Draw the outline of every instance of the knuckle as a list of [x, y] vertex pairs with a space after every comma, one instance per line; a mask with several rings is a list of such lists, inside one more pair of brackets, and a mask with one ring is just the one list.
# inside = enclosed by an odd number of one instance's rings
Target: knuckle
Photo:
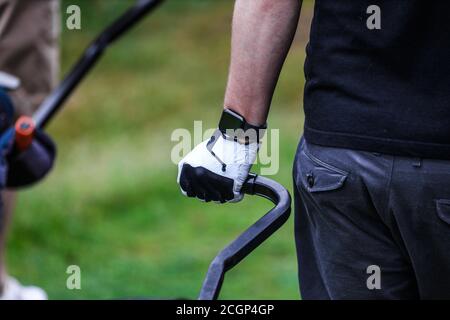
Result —
[[199, 179], [199, 180], [203, 180], [207, 179], [208, 176], [206, 172], [207, 169], [206, 169], [202, 167], [197, 167], [196, 169], [195, 167], [194, 173], [195, 177]]

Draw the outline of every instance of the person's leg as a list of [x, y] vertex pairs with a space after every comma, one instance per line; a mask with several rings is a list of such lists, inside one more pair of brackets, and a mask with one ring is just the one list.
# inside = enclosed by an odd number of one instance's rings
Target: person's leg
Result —
[[[303, 299], [406, 299], [418, 297], [418, 291], [410, 260], [395, 223], [385, 218], [388, 209], [389, 187], [394, 157], [344, 149], [323, 147], [308, 144], [303, 140], [299, 146], [294, 167], [296, 218], [295, 222], [300, 288]], [[367, 282], [372, 272], [369, 266], [378, 266], [381, 270], [381, 289], [372, 288]]]
[[57, 84], [59, 69], [59, 30], [60, 26], [59, 15], [59, 0], [22, 1], [10, 0], [0, 0], [0, 69], [21, 79], [20, 89], [10, 92], [15, 104], [17, 115], [31, 115]]
[[4, 287], [3, 286], [4, 281], [7, 274], [5, 258], [5, 253], [7, 234], [7, 228], [10, 224], [11, 214], [13, 211], [12, 205], [13, 207], [15, 203], [15, 196], [16, 198], [15, 192], [3, 191], [1, 195], [2, 197], [1, 201], [3, 202], [3, 207], [0, 211], [0, 287]]
[[450, 299], [450, 161], [446, 161], [397, 157], [395, 161], [391, 192], [389, 217], [397, 222], [401, 236], [405, 242], [407, 251], [412, 260], [412, 264], [417, 280], [421, 299]]
[[[0, 0], [0, 70], [7, 72], [16, 76], [21, 79], [21, 87], [11, 93], [16, 109], [16, 115], [31, 115], [56, 84], [59, 71], [59, 51], [58, 46], [59, 22], [59, 0], [26, 1], [6, 0]], [[13, 191], [3, 191], [4, 209], [1, 216], [0, 227], [0, 286], [4, 283], [6, 272], [5, 261], [6, 237], [8, 226], [11, 220], [16, 196]]]

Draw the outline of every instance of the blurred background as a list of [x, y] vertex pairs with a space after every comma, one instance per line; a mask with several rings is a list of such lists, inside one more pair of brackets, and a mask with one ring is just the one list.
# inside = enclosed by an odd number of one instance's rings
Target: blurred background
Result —
[[[97, 299], [144, 296], [196, 298], [209, 264], [216, 253], [271, 207], [266, 201], [248, 197], [238, 204], [219, 205], [202, 203], [182, 196], [176, 183], [177, 166], [170, 160], [171, 150], [176, 143], [170, 140], [174, 128], [185, 128], [193, 132], [193, 120], [202, 120], [204, 129], [216, 127], [221, 111], [229, 58], [233, 0], [168, 0], [165, 4], [109, 49], [104, 57], [78, 89], [49, 128], [59, 147], [59, 153], [55, 169], [49, 177], [39, 185], [22, 192], [9, 240], [8, 263], [10, 272], [24, 282], [42, 286], [52, 299]], [[285, 226], [226, 277], [221, 298], [252, 299], [299, 299], [292, 217]], [[313, 2], [304, 1], [300, 27], [285, 66], [272, 105], [269, 126], [280, 130], [280, 171], [274, 178], [292, 190], [291, 174], [292, 162], [303, 124], [302, 101], [304, 80], [303, 65]], [[62, 76], [66, 73], [92, 39], [108, 24], [133, 4], [133, 0], [63, 0], [61, 7], [62, 26], [61, 49]], [[65, 29], [66, 9], [69, 4], [78, 4], [82, 11], [82, 30], [72, 31]], [[81, 290], [67, 290], [66, 285], [66, 267], [77, 264], [81, 269]]]

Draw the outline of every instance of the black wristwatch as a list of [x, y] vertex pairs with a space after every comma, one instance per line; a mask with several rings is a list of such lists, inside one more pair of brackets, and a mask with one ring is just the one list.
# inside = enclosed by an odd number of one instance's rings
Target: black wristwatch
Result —
[[263, 136], [268, 125], [259, 126], [255, 126], [248, 123], [243, 116], [236, 112], [230, 109], [224, 109], [218, 127], [224, 138], [242, 143], [251, 143], [255, 142], [259, 143]]

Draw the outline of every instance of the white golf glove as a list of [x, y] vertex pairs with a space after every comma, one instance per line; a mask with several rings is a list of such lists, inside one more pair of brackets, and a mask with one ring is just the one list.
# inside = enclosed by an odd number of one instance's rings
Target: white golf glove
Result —
[[183, 194], [189, 197], [196, 197], [206, 202], [213, 201], [222, 203], [227, 202], [239, 202], [243, 197], [241, 189], [247, 178], [251, 167], [256, 159], [259, 146], [257, 142], [246, 144], [225, 138], [220, 131], [216, 131], [215, 135], [209, 140], [203, 142], [198, 145], [178, 163], [178, 176], [177, 181], [181, 189]]

